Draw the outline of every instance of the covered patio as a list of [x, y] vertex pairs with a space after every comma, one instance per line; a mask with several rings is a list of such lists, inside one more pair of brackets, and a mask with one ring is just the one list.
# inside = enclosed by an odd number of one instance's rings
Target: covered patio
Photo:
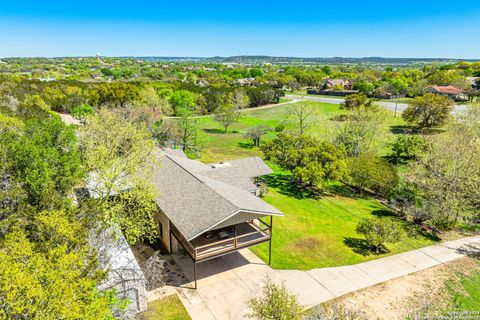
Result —
[[269, 224], [261, 219], [257, 219], [240, 223], [234, 225], [208, 231], [203, 233], [190, 241], [186, 240], [175, 226], [171, 224], [171, 235], [170, 239], [176, 239], [181, 246], [192, 260], [194, 265], [194, 272], [195, 288], [197, 288], [197, 264], [229, 254], [248, 247], [262, 243], [269, 242], [269, 264], [270, 266], [271, 254], [272, 224], [273, 219], [271, 215]]

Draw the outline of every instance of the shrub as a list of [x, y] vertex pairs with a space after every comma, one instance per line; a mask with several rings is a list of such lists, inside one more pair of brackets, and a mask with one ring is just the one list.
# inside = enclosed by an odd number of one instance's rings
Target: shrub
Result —
[[365, 236], [366, 243], [374, 250], [375, 254], [379, 254], [383, 252], [389, 252], [385, 245], [388, 243], [394, 243], [399, 241], [403, 235], [403, 231], [400, 224], [390, 219], [384, 218], [367, 218], [360, 221], [356, 228], [356, 232]]
[[295, 295], [289, 294], [284, 284], [279, 285], [275, 284], [268, 279], [263, 289], [263, 293], [261, 297], [250, 299], [249, 304], [250, 312], [247, 316], [252, 319], [261, 320], [302, 320], [303, 316], [305, 313], [305, 308], [299, 303], [297, 298]]
[[367, 153], [364, 153], [355, 158], [350, 158], [348, 161], [348, 167], [350, 171], [351, 178], [351, 182], [361, 190], [367, 190], [372, 191], [381, 196], [388, 196], [392, 190], [396, 188], [399, 182], [399, 179], [397, 169], [386, 160], [375, 155]]
[[72, 108], [71, 113], [72, 116], [78, 119], [80, 119], [86, 116], [95, 114], [94, 113], [94, 111], [93, 107], [87, 104], [82, 104]]
[[403, 161], [412, 160], [417, 158], [419, 153], [425, 148], [425, 143], [424, 139], [418, 136], [400, 135], [396, 137], [394, 142], [390, 144], [391, 151], [388, 157], [394, 163], [399, 163]]

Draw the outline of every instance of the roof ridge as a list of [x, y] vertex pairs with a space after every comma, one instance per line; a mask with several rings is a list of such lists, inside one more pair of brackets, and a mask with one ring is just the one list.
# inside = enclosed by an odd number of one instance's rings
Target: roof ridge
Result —
[[[197, 180], [203, 184], [205, 184], [205, 182], [199, 178], [196, 174], [193, 173], [189, 170], [173, 159], [171, 155], [165, 153], [164, 156], [165, 156], [170, 160], [176, 164], [178, 166]], [[174, 155], [173, 157], [175, 157]], [[189, 158], [188, 160], [190, 160]]]
[[[234, 207], [239, 210], [243, 209], [237, 205], [233, 203], [230, 199], [228, 199], [206, 183], [207, 182], [204, 180], [211, 180], [221, 183], [222, 183], [237, 189], [241, 190], [243, 190], [239, 188], [230, 184], [225, 183], [216, 179], [209, 178], [201, 175], [201, 173], [197, 174], [200, 176], [204, 179], [206, 179], [202, 180], [195, 174], [191, 172], [183, 166], [170, 157], [170, 155], [166, 154], [164, 155], [168, 157], [168, 158], [200, 182], [215, 193], [224, 199]], [[187, 159], [190, 160], [192, 159]]]

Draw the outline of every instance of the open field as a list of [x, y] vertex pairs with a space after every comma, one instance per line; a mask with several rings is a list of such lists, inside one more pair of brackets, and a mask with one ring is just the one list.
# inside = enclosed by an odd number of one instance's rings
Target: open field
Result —
[[[278, 269], [298, 269], [307, 270], [320, 267], [328, 267], [349, 265], [403, 252], [433, 244], [434, 240], [420, 233], [409, 223], [402, 222], [408, 235], [398, 243], [387, 245], [390, 253], [377, 255], [371, 252], [361, 236], [355, 230], [357, 223], [364, 218], [378, 216], [387, 219], [394, 219], [389, 210], [375, 199], [367, 197], [363, 198], [356, 198], [346, 186], [339, 184], [331, 185], [326, 194], [317, 199], [303, 195], [290, 187], [286, 175], [277, 174], [269, 178], [269, 192], [263, 199], [286, 214], [284, 218], [274, 218], [272, 249], [272, 267]], [[268, 244], [263, 244], [250, 249], [264, 261], [268, 261]]]
[[[359, 198], [347, 187], [340, 184], [332, 185], [326, 194], [318, 198], [312, 198], [293, 190], [288, 180], [288, 174], [274, 167], [277, 174], [269, 178], [269, 194], [263, 199], [286, 214], [285, 218], [276, 218], [274, 224], [273, 251], [273, 267], [281, 269], [306, 269], [353, 264], [378, 258], [385, 255], [374, 255], [367, 251], [362, 238], [354, 231], [358, 221], [367, 217], [390, 215], [389, 211], [377, 200], [372, 198]], [[200, 161], [208, 162], [219, 161], [263, 154], [251, 141], [243, 137], [244, 133], [249, 127], [262, 123], [274, 128], [280, 125], [292, 128], [290, 113], [295, 104], [289, 104], [267, 109], [245, 111], [243, 118], [230, 129], [229, 133], [224, 133], [222, 127], [210, 117], [200, 118], [199, 142], [202, 148]], [[315, 108], [317, 114], [308, 133], [324, 139], [331, 139], [338, 122], [331, 119], [344, 112], [337, 105], [315, 102], [304, 102]], [[432, 244], [434, 240], [421, 235], [415, 231], [409, 230], [410, 236], [395, 244], [388, 246], [391, 255]], [[393, 113], [387, 112], [387, 119], [379, 131], [378, 146], [383, 154], [387, 152], [386, 144], [394, 138], [393, 129], [404, 124], [400, 117], [393, 118]], [[251, 249], [266, 262], [268, 258], [268, 245], [262, 245]], [[264, 141], [271, 139], [276, 135], [274, 131], [265, 136]]]
[[[198, 140], [201, 148], [200, 159], [205, 162], [211, 162], [257, 155], [261, 155], [261, 151], [254, 146], [252, 142], [244, 137], [244, 133], [248, 128], [262, 123], [267, 125], [274, 129], [280, 125], [285, 125], [286, 128], [293, 128], [291, 111], [295, 104], [287, 104], [267, 109], [251, 110], [246, 111], [240, 121], [236, 123], [229, 129], [229, 133], [224, 133], [222, 126], [211, 117], [205, 117], [199, 118], [199, 127]], [[306, 103], [314, 107], [316, 111], [316, 115], [309, 132], [314, 135], [326, 139], [332, 139], [335, 128], [341, 124], [331, 119], [336, 116], [344, 112], [339, 109], [339, 105], [316, 102], [306, 101]], [[385, 151], [385, 145], [393, 138], [392, 127], [405, 125], [401, 117], [394, 117], [392, 112], [387, 112], [388, 116], [378, 135], [382, 150]], [[271, 132], [263, 138], [264, 142], [275, 137], [275, 132]]]

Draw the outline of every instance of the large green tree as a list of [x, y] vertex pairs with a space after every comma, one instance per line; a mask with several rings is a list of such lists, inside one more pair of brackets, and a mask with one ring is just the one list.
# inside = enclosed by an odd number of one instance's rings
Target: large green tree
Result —
[[314, 137], [306, 135], [293, 135], [288, 133], [282, 132], [272, 141], [262, 146], [262, 150], [266, 159], [272, 161], [281, 167], [292, 172], [294, 181], [300, 185], [304, 185], [310, 188], [317, 188], [322, 187], [325, 182], [339, 180], [348, 176], [348, 171], [345, 159], [345, 154], [344, 150], [328, 142], [320, 140]]
[[451, 119], [451, 113], [453, 110], [453, 101], [445, 96], [436, 95], [431, 93], [426, 94], [416, 98], [411, 102], [406, 110], [401, 114], [404, 120], [421, 128], [430, 128], [445, 125], [448, 120]]
[[151, 238], [156, 235], [156, 231], [153, 216], [157, 209], [155, 201], [156, 192], [148, 178], [149, 169], [153, 164], [158, 166], [154, 151], [154, 142], [150, 133], [144, 125], [131, 123], [126, 121], [116, 113], [103, 109], [94, 116], [88, 118], [85, 125], [80, 127], [78, 131], [82, 163], [89, 175], [88, 187], [97, 196], [90, 200], [94, 204], [88, 207], [86, 214], [93, 214], [93, 219], [107, 226], [113, 225], [121, 229], [129, 242], [134, 243], [144, 237]]

